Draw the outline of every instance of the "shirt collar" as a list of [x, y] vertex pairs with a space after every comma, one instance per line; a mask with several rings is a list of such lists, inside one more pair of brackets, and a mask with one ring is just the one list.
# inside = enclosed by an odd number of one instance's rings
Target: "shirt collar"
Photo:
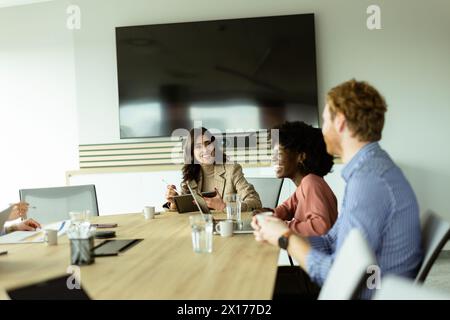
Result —
[[342, 176], [346, 183], [351, 176], [360, 166], [367, 158], [370, 152], [374, 150], [380, 149], [378, 142], [372, 142], [367, 144], [358, 151], [353, 157], [346, 165], [342, 171]]

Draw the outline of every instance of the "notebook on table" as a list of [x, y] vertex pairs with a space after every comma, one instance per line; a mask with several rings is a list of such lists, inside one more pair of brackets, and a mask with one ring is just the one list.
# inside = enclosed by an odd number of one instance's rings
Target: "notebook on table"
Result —
[[139, 243], [139, 242], [143, 240], [144, 239], [117, 239], [113, 240], [108, 240], [104, 241], [95, 247], [94, 248], [94, 255], [97, 256], [102, 256], [115, 254], [122, 253]]
[[59, 237], [65, 234], [70, 223], [67, 221], [62, 221], [43, 226], [42, 229], [35, 231], [17, 231], [4, 235], [0, 237], [0, 244], [13, 244], [36, 243], [40, 243], [44, 242], [44, 229], [50, 229], [57, 230]]
[[83, 289], [80, 284], [75, 282], [73, 275], [66, 275], [51, 279], [25, 286], [8, 290], [7, 291], [8, 296], [13, 300], [91, 300], [88, 295]]

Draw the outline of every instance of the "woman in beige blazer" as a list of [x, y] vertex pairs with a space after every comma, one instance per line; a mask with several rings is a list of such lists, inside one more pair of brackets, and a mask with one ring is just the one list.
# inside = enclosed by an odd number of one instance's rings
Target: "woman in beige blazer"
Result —
[[[197, 128], [191, 130], [184, 149], [185, 164], [182, 170], [183, 177], [181, 185], [181, 194], [189, 193], [186, 183], [188, 182], [193, 189], [202, 192], [216, 192], [216, 196], [209, 198], [205, 198], [208, 207], [215, 210], [224, 210], [226, 205], [223, 199], [228, 195], [233, 194], [238, 194], [241, 200], [242, 206], [242, 211], [252, 211], [262, 207], [261, 202], [258, 194], [252, 185], [247, 182], [242, 171], [242, 167], [238, 164], [231, 163], [227, 163], [227, 157], [220, 148], [215, 146], [215, 138], [206, 128]], [[173, 197], [178, 194], [174, 185], [167, 186], [166, 196], [167, 204], [171, 209], [176, 209]]]

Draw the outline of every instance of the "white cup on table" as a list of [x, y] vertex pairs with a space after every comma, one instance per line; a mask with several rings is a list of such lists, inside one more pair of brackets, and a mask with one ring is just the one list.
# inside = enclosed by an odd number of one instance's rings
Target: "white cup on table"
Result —
[[147, 220], [154, 219], [155, 213], [155, 207], [151, 206], [146, 206], [143, 211], [145, 219]]
[[219, 233], [223, 237], [230, 237], [233, 235], [234, 221], [232, 220], [222, 220], [224, 221], [219, 221], [219, 222], [215, 227], [215, 231]]
[[44, 242], [45, 242], [47, 246], [52, 246], [57, 245], [58, 233], [58, 231], [53, 229], [45, 229], [44, 232]]

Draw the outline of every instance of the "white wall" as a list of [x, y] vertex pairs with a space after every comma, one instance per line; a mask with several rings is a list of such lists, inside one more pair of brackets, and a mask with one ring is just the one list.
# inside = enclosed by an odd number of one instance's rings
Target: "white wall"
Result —
[[66, 28], [65, 22], [67, 1], [56, 1], [30, 5], [0, 9], [0, 153], [0, 207], [18, 200], [18, 190], [22, 188], [65, 185], [65, 171], [78, 168], [77, 157], [78, 138], [76, 104], [73, 44], [72, 34]]
[[[382, 144], [406, 173], [418, 196], [422, 210], [433, 208], [450, 219], [450, 202], [447, 198], [450, 175], [450, 150], [447, 146], [447, 140], [450, 135], [450, 89], [450, 42], [448, 34], [450, 27], [450, 2], [442, 0], [418, 0], [376, 1], [354, 0], [230, 0], [224, 1], [192, 0], [188, 2], [181, 0], [126, 1], [116, 0], [78, 0], [83, 15], [82, 29], [75, 34], [75, 53], [77, 80], [77, 93], [81, 143], [101, 143], [118, 141], [118, 101], [114, 27], [119, 26], [242, 17], [314, 12], [316, 16], [319, 92], [321, 107], [326, 92], [333, 86], [352, 77], [369, 80], [384, 94], [389, 104], [386, 127]], [[369, 4], [379, 4], [382, 11], [382, 30], [370, 31], [366, 28], [366, 10]], [[342, 193], [342, 183], [337, 175], [329, 178], [335, 183], [338, 195]]]

